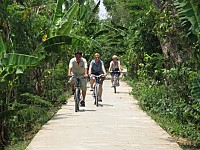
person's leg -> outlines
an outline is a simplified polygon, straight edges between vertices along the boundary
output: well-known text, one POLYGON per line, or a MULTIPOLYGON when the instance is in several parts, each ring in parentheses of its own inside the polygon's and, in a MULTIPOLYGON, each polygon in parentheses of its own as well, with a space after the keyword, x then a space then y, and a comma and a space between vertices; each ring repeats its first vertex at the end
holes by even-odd
POLYGON ((82 90, 82 98, 83 98, 80 102, 81 107, 85 107, 85 103, 86 91, 82 90))
POLYGON ((99 95, 100 93, 100 97, 102 97, 103 88, 101 83, 99 87, 99 93, 100 91, 99 95))
POLYGON ((83 101, 85 101, 86 93, 86 91, 82 90, 82 93, 83 101))
POLYGON ((100 82, 99 90, 100 94, 99 92, 100 98, 101 102, 102 101, 102 97, 103 89, 103 82, 105 79, 106 78, 102 78, 100 82))
POLYGON ((114 76, 112 74, 111 79, 111 86, 113 84, 114 76))
POLYGON ((76 84, 72 83, 69 85, 71 85, 71 89, 74 90, 74 85, 76 84))
POLYGON ((93 85, 95 80, 96 79, 92 78, 90 80, 90 91, 94 90, 93 89, 93 85))
POLYGON ((71 95, 75 94, 74 93, 74 88, 75 82, 74 78, 71 77, 68 82, 70 83, 71 88, 72 92, 71 90, 71 95))
POLYGON ((120 71, 118 74, 117 81, 118 79, 118 87, 119 85, 120 75, 120 71))
POLYGON ((82 95, 82 99, 80 103, 82 107, 85 107, 85 100, 87 88, 87 80, 85 79, 81 79, 81 83, 80 86, 81 84, 82 95))

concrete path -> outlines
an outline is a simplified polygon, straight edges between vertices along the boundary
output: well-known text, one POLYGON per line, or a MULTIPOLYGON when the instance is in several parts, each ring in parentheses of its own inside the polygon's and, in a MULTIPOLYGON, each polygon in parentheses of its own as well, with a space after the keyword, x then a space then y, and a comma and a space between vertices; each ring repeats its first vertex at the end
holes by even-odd
POLYGON ((99 107, 96 107, 93 103, 92 93, 88 89, 86 100, 86 107, 81 108, 80 112, 74 113, 74 103, 73 98, 70 98, 67 105, 63 106, 51 120, 46 124, 42 128, 36 135, 32 141, 29 145, 26 150, 179 150, 181 149, 175 141, 161 128, 148 116, 139 107, 136 100, 132 98, 129 94, 132 89, 125 83, 121 81, 121 86, 117 89, 118 93, 114 94, 113 90, 110 86, 110 81, 104 81, 104 86, 103 101, 99 107))

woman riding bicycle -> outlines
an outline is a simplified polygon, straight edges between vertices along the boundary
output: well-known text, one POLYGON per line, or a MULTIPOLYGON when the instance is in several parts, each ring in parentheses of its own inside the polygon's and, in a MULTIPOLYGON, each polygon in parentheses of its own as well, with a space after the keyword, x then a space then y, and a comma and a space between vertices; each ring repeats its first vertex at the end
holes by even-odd
MULTIPOLYGON (((94 56, 94 60, 91 61, 89 68, 89 75, 98 75, 104 74, 104 78, 103 76, 100 82, 100 85, 99 90, 100 94, 99 101, 102 101, 102 92, 103 90, 102 85, 104 80, 106 76, 106 72, 103 61, 101 60, 100 59, 100 55, 99 53, 95 53, 94 56)), ((91 87, 90 91, 93 91, 93 85, 95 81, 95 80, 96 79, 91 76, 90 81, 91 87)))
POLYGON ((112 56, 112 62, 111 60, 109 70, 111 77, 111 84, 112 86, 110 87, 113 87, 114 74, 115 75, 116 73, 118 82, 119 84, 119 77, 122 71, 121 65, 119 59, 118 61, 118 57, 115 55, 112 56))

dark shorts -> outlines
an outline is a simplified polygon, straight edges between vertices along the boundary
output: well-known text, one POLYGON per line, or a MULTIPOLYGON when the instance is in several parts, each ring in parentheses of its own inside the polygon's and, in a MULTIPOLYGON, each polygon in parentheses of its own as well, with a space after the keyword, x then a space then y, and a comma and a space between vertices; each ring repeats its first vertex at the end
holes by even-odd
MULTIPOLYGON (((112 76, 117 75, 115 76, 119 77, 121 73, 119 72, 111 72, 110 75, 112 76)), ((119 68, 114 69, 116 70, 111 70, 114 71, 119 71, 119 68)))
POLYGON ((118 78, 120 76, 120 72, 111 72, 110 75, 112 76, 116 75, 118 78))

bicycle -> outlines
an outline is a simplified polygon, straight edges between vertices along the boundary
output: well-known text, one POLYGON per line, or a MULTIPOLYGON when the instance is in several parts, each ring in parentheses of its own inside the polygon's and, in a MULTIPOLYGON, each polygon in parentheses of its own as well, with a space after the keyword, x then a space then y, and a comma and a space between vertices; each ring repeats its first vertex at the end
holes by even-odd
POLYGON ((81 94, 80 83, 80 79, 85 78, 81 76, 82 77, 77 77, 73 76, 71 77, 75 78, 76 82, 75 80, 74 90, 74 94, 75 108, 75 112, 79 111, 79 107, 81 99, 81 94))
POLYGON ((113 79, 112 86, 114 89, 114 93, 116 93, 116 87, 119 86, 119 80, 118 79, 119 75, 119 71, 113 71, 109 72, 114 74, 113 79))
POLYGON ((93 74, 90 76, 95 78, 95 82, 93 86, 93 91, 94 103, 98 108, 99 104, 99 100, 100 94, 99 90, 100 82, 101 78, 105 76, 103 74, 99 75, 93 75, 93 74))

